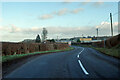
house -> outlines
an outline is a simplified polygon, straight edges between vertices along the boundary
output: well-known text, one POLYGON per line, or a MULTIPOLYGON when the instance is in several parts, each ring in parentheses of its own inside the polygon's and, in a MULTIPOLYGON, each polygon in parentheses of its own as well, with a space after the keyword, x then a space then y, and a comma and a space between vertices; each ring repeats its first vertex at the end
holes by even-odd
POLYGON ((68 43, 69 41, 69 39, 60 39, 59 41, 62 43, 68 43))
POLYGON ((73 37, 75 38, 70 38, 70 41, 73 42, 78 42, 76 41, 82 37, 73 37))
POLYGON ((81 43, 90 43, 92 40, 92 38, 80 38, 81 43))

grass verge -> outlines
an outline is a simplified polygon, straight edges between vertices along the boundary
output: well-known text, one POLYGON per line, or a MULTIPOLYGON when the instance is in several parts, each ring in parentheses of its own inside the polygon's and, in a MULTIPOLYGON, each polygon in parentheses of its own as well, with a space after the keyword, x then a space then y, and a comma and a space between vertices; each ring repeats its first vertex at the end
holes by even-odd
POLYGON ((20 54, 12 55, 2 56, 2 62, 6 62, 12 60, 20 58, 27 56, 35 55, 39 54, 48 53, 56 52, 67 51, 75 49, 72 47, 69 48, 67 48, 63 50, 54 50, 44 51, 31 53, 24 54, 20 54))
POLYGON ((118 50, 119 49, 110 48, 112 49, 104 48, 93 48, 101 52, 110 56, 112 56, 120 59, 120 54, 118 50))
POLYGON ((107 48, 102 48, 94 47, 90 45, 83 45, 80 47, 87 47, 92 48, 96 50, 100 51, 100 52, 113 57, 118 58, 120 59, 120 52, 119 54, 120 48, 119 49, 118 45, 114 47, 109 49, 107 48))

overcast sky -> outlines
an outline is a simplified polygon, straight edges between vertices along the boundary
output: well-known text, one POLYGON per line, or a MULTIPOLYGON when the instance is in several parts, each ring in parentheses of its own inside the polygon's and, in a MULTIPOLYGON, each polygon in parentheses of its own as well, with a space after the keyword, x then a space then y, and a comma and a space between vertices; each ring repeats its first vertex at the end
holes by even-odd
POLYGON ((92 2, 89 0, 88 0, 85 2, 69 2, 69 0, 67 0, 67 2, 25 2, 3 2, 0 4, 1 6, 1 11, 2 15, 0 15, 0 31, 1 41, 21 41, 25 39, 35 39, 36 35, 39 34, 41 35, 42 29, 44 26, 48 31, 48 38, 57 38, 57 36, 60 38, 68 38, 81 36, 82 34, 85 36, 96 36, 96 28, 100 29, 99 30, 99 36, 110 36, 110 23, 109 14, 112 13, 113 17, 113 23, 114 35, 117 35, 118 33, 118 2, 92 2))

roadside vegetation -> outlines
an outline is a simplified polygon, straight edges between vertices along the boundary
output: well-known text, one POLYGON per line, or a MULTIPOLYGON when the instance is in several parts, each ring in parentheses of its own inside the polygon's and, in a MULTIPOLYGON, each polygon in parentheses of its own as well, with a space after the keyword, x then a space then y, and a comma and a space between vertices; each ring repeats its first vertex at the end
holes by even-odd
POLYGON ((10 55, 2 56, 2 62, 4 62, 16 59, 28 56, 40 54, 50 53, 55 52, 67 51, 75 49, 72 47, 68 47, 70 48, 67 48, 63 50, 56 50, 44 51, 31 53, 24 54, 20 54, 10 55))
POLYGON ((97 50, 107 55, 115 57, 120 59, 120 52, 119 54, 120 48, 120 44, 116 46, 111 48, 104 48, 94 47, 90 45, 82 45, 82 47, 89 47, 97 50))

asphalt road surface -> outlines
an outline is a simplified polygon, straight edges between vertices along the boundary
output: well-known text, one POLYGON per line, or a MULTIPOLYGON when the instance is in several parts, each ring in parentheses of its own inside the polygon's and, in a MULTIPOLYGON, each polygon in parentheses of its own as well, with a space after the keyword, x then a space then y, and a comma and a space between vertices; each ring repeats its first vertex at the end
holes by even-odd
POLYGON ((63 52, 61 52, 49 54, 39 56, 36 58, 32 60, 27 62, 27 63, 16 69, 6 76, 4 77, 7 78, 120 78, 119 73, 120 75, 120 70, 119 66, 120 64, 120 60, 117 59, 103 54, 91 48, 87 48, 74 46, 75 48, 74 50, 63 52))

